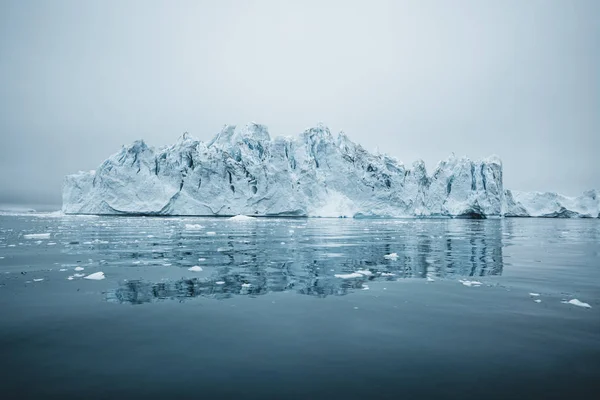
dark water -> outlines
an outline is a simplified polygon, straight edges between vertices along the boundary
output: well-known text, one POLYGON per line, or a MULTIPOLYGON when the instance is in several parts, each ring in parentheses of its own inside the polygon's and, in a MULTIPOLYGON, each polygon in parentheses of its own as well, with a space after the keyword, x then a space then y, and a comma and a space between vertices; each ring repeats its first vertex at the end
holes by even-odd
POLYGON ((486 399, 529 398, 600 398, 600 221, 515 219, 478 221, 448 220, 260 219, 248 222, 201 218, 116 218, 0 215, 0 398, 258 398, 262 399, 431 398, 486 399), (592 306, 588 309, 562 302, 575 298, 592 306), (86 280, 83 276, 103 271, 105 280, 86 280), (47 237, 30 239, 23 235, 46 233, 47 237), (200 265, 202 272, 187 270, 200 265))

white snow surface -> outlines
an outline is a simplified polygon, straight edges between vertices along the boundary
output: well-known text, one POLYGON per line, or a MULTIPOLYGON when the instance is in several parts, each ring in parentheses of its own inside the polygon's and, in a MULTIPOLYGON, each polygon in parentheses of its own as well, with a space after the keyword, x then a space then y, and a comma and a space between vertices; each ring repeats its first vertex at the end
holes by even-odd
POLYGON ((173 145, 157 149, 147 146, 142 139, 124 147, 105 161, 95 170, 66 176, 63 188, 63 213, 68 214, 114 214, 236 216, 388 217, 481 217, 520 216, 548 216, 557 211, 557 216, 600 216, 596 192, 574 199, 552 194, 522 194, 503 190, 502 163, 496 156, 477 161, 452 156, 438 164, 432 174, 428 174, 423 160, 408 166, 385 154, 372 154, 353 142, 343 132, 333 136, 329 129, 321 124, 306 130, 298 138, 271 137, 265 125, 251 123, 243 127, 227 125, 210 141, 205 144, 186 133, 173 145), (552 196, 560 199, 558 209, 553 202, 552 196))

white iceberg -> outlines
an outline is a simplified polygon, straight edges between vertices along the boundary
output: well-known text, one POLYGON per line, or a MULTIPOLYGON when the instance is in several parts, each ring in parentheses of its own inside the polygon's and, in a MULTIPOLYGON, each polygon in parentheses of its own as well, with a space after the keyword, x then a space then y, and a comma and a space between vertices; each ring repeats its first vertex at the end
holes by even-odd
POLYGON ((187 269, 190 271, 195 272, 199 272, 203 271, 203 268, 199 266, 194 266, 187 269))
POLYGON ((576 306, 584 308, 591 308, 591 305, 587 303, 581 301, 577 299, 572 299, 568 301, 563 301, 562 303, 566 304, 570 304, 576 306))
POLYGON ((600 217, 599 199, 595 190, 577 198, 569 198, 555 194, 519 193, 504 190, 502 164, 496 156, 477 161, 453 156, 439 163, 432 174, 428 174, 423 161, 417 161, 408 167, 389 155, 371 153, 352 141, 343 132, 333 136, 327 127, 320 125, 306 130, 297 138, 270 137, 266 126, 252 123, 240 128, 227 125, 210 141, 204 144, 185 133, 174 145, 157 149, 148 146, 141 140, 124 147, 101 164, 96 170, 67 176, 63 188, 63 213, 69 214, 189 215, 210 216, 291 216, 330 217, 453 217, 480 218, 508 216, 600 217))
POLYGON ((103 272, 96 272, 84 277, 84 279, 93 280, 101 280, 105 279, 105 276, 103 272))

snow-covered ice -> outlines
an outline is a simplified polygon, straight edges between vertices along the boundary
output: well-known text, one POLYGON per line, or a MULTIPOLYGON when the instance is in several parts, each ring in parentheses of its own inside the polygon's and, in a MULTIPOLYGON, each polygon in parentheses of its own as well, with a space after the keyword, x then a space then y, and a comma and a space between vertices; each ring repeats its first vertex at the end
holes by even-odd
POLYGON ((75 267, 74 270, 77 271, 83 271, 84 269, 83 267, 77 266, 79 267, 75 267))
POLYGON ((535 297, 539 297, 541 295, 538 293, 529 293, 529 296, 535 297))
POLYGON ((199 266, 195 266, 188 268, 188 270, 194 272, 198 272, 203 271, 203 268, 199 266))
POLYGON ((566 304, 570 304, 576 306, 584 308, 591 308, 591 305, 587 303, 581 301, 577 299, 572 299, 568 301, 563 301, 562 303, 566 304))
POLYGON ((101 280, 105 279, 105 276, 103 272, 97 272, 95 273, 94 273, 84 277, 84 279, 93 280, 101 280))
POLYGON ((23 238, 28 239, 50 239, 51 235, 50 233, 39 233, 35 234, 25 234, 24 233, 23 238))
POLYGON ((398 258, 398 254, 396 253, 392 253, 390 254, 384 255, 384 258, 390 260, 397 260, 398 258))
POLYGON ((203 226, 199 224, 185 224, 185 229, 188 230, 199 230, 204 229, 204 226, 203 226))
POLYGON ((459 282, 466 286, 471 287, 477 287, 482 285, 482 283, 478 281, 466 280, 461 279, 459 282))

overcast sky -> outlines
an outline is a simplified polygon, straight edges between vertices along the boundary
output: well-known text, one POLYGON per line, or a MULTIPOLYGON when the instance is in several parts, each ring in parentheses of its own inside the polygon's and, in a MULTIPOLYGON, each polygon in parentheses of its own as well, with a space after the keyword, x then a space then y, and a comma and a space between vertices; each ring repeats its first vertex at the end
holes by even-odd
POLYGON ((0 202, 60 203, 63 175, 94 168, 123 145, 141 137, 155 147, 171 143, 185 130, 202 140, 209 140, 225 123, 242 125, 252 120, 267 125, 272 136, 297 134, 322 120, 334 132, 342 130, 369 150, 379 149, 409 164, 421 157, 431 173, 437 162, 452 152, 478 159, 496 153, 503 159, 507 189, 560 191, 571 196, 600 185, 600 0, 546 1, 400 1, 146 1, 0 1, 0 202))

